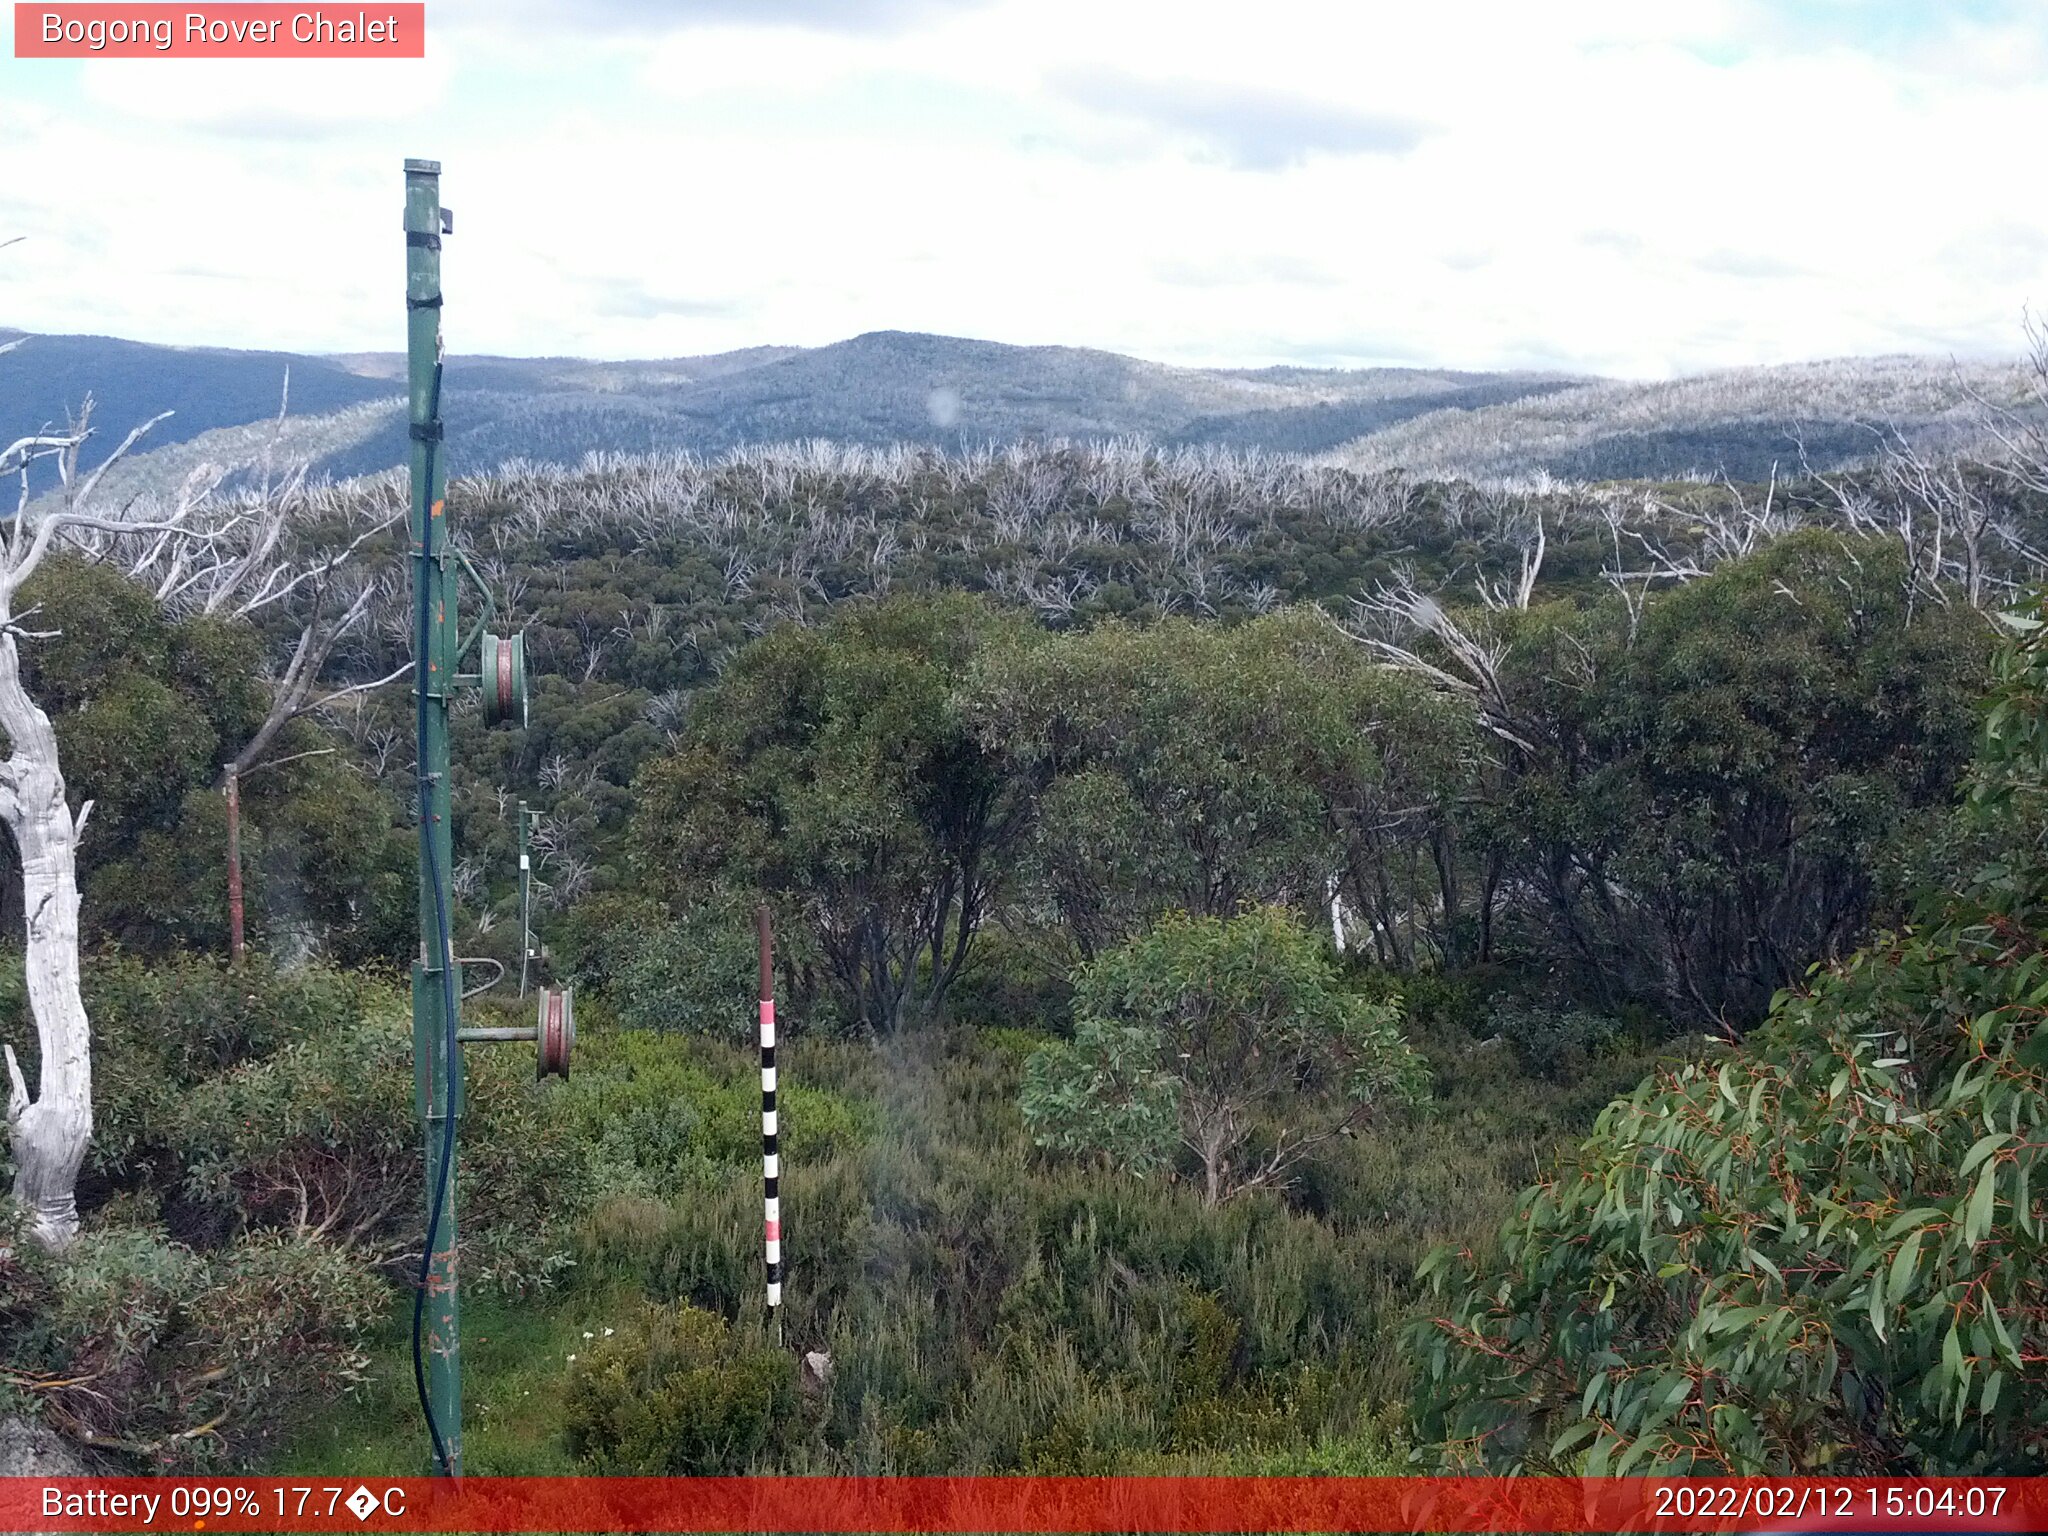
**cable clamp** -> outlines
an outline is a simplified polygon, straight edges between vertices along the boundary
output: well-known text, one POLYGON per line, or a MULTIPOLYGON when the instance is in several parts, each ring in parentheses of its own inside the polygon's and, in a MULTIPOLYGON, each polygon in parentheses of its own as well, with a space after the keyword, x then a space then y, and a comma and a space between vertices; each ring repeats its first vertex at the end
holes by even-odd
POLYGON ((444 427, 442 421, 437 420, 427 423, 413 423, 409 425, 409 435, 411 440, 424 443, 442 441, 444 436, 444 427))
POLYGON ((408 230, 406 234, 407 247, 412 248, 419 248, 437 251, 441 250, 441 237, 438 233, 408 230))
POLYGON ((443 297, 439 293, 431 298, 425 299, 413 299, 409 297, 406 302, 408 310, 440 309, 443 304, 443 297))

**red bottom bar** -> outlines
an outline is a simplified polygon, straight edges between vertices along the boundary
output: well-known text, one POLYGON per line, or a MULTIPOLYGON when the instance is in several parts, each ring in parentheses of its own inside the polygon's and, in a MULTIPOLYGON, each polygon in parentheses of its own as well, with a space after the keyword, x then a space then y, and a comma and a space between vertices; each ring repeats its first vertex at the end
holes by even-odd
POLYGON ((340 1480, 249 1478, 0 1479, 0 1528, 9 1531, 166 1531, 996 1533, 1449 1532, 2008 1532, 2048 1530, 2048 1478, 1869 1479, 1241 1478, 916 1477, 912 1478, 495 1478, 340 1480))

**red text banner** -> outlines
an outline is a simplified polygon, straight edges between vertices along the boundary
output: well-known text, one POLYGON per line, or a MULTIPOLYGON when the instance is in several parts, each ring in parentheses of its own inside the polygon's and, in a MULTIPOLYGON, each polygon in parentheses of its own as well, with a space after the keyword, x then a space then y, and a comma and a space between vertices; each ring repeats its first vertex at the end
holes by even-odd
POLYGON ((166 1479, 0 1479, 0 1529, 18 1532, 787 1532, 791 1533, 1142 1532, 1894 1532, 2037 1531, 2048 1529, 2048 1479, 1816 1479, 1158 1478, 980 1477, 848 1478, 475 1478, 442 1480, 224 1477, 166 1479))
POLYGON ((164 4, 17 4, 13 5, 16 58, 423 58, 425 54, 425 5, 417 2, 322 6, 262 3, 164 4))

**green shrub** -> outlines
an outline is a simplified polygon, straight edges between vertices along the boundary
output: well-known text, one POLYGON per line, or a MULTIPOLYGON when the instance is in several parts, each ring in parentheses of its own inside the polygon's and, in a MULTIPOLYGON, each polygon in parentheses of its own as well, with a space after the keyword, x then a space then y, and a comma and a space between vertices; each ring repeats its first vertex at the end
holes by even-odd
POLYGON ((1032 1055, 1056 1038, 1034 1028, 1000 1027, 985 1028, 979 1032, 980 1041, 993 1055, 1021 1071, 1032 1055))
POLYGON ((720 1317, 693 1307, 649 1305, 611 1336, 596 1343, 572 1367, 566 1398, 567 1439, 572 1453, 598 1473, 616 1475, 687 1475, 743 1472, 789 1435, 797 1419, 794 1361, 783 1351, 738 1337, 720 1317))
POLYGON ((1619 1026, 1613 1018, 1581 1009, 1563 1009, 1510 1004, 1494 1008, 1491 1025, 1510 1047, 1524 1072, 1553 1082, 1566 1083, 1580 1079, 1592 1061, 1610 1049, 1619 1039, 1619 1026))
POLYGON ((1043 1047, 1027 1063, 1019 1106, 1039 1146, 1094 1156, 1141 1177, 1153 1171, 1191 1172, 1212 1204, 1258 1188, 1285 1188, 1308 1150, 1355 1127, 1385 1104, 1415 1104, 1427 1093, 1427 1067, 1399 1034, 1400 1000, 1371 1001, 1344 987, 1318 936, 1280 907, 1247 907, 1230 919, 1169 914, 1145 934, 1083 966, 1077 978, 1075 1038, 1043 1047))
POLYGON ((1441 1250, 1424 1267, 1442 1299, 1412 1330, 1411 1345, 1427 1364, 1415 1392, 1418 1431, 1449 1466, 1607 1475, 1812 1472, 1927 1475, 2039 1472, 2048 1462, 2048 1253, 2035 1192, 2048 1172, 2048 1035, 2042 1027, 2042 935, 2048 911, 2048 611, 2010 617, 1966 814, 1998 851, 1959 891, 1927 891, 1922 921, 1775 995, 1767 1022, 1719 1059, 1666 1069, 1608 1108, 1570 1163, 1524 1193, 1492 1256, 1441 1250))
POLYGON ((1502 1003, 1502 993, 1512 997, 1526 989, 1526 979, 1497 964, 1442 971, 1422 971, 1397 975, 1375 968, 1365 969, 1358 979, 1361 991, 1377 999, 1388 989, 1400 994, 1412 1035, 1423 1038, 1449 1035, 1479 1037, 1489 1034, 1488 1015, 1502 1003))
POLYGON ((1002 930, 991 928, 980 935, 947 995, 947 1012, 954 1021, 982 1028, 1016 1028, 1061 1036, 1072 1028, 1072 985, 1063 968, 1045 955, 1002 930))
POLYGON ((1411 1476, 1415 1473, 1400 1412, 1390 1409, 1360 1420, 1341 1432, 1320 1434, 1307 1443, 1277 1448, 1249 1447, 1230 1455, 1221 1471, 1237 1475, 1373 1477, 1411 1476))
POLYGON ((10 1207, 0 1260, 0 1287, 15 1408, 86 1444, 127 1453, 164 1469, 243 1463, 295 1426, 312 1407, 361 1380, 365 1343, 388 1309, 389 1290, 345 1249, 265 1234, 203 1254, 143 1227, 89 1227, 63 1255, 47 1255, 23 1239, 10 1207))
POLYGON ((642 933, 667 921, 667 911, 654 898, 615 890, 602 890, 569 907, 550 936, 550 959, 560 972, 573 976, 577 984, 601 994, 609 990, 615 967, 642 941, 642 933))
MULTIPOLYGON (((710 1186, 699 1185, 673 1203, 630 1192, 601 1198, 581 1227, 580 1261, 591 1274, 632 1281, 655 1300, 693 1304, 725 1315, 739 1315, 749 1304, 760 1305, 764 1286, 761 1189, 758 1170, 751 1177, 733 1174, 710 1186)), ((785 1177, 785 1213, 791 1206, 785 1177)), ((785 1251, 793 1251, 794 1243, 785 1236, 785 1251)))
POLYGON ((413 1107, 410 1035, 397 1019, 369 1023, 348 1019, 187 1089, 168 1116, 169 1150, 183 1174, 183 1194, 195 1203, 225 1209, 246 1227, 284 1227, 300 1237, 371 1244, 413 1225, 421 1177, 421 1142, 413 1107))
POLYGON ((622 1024, 631 1029, 686 1032, 741 1044, 755 1038, 759 986, 757 938, 753 913, 736 902, 692 906, 682 917, 637 928, 610 941, 606 996, 622 1024))
MULTIPOLYGON (((578 1043, 583 1053, 568 1096, 596 1187, 608 1196, 636 1194, 658 1199, 671 1197, 679 1188, 716 1180, 720 1168, 738 1165, 758 1170, 760 1153, 760 1096, 757 1058, 749 1052, 722 1050, 709 1043, 639 1030, 596 1031, 578 1043)), ((794 1079, 787 1066, 779 1100, 783 1151, 794 1160, 818 1160, 858 1141, 866 1133, 867 1117, 861 1108, 835 1092, 794 1079)))
MULTIPOLYGON (((109 1101, 103 1168, 142 1209, 165 1208, 178 1235, 206 1247, 238 1232, 275 1230, 298 1239, 343 1242, 371 1263, 394 1260, 417 1245, 422 1215, 422 1141, 415 1109, 411 1037, 394 995, 368 1013, 374 992, 327 972, 279 973, 259 962, 231 971, 204 961, 148 968, 116 960, 94 967, 101 980, 96 1086, 109 1101), (160 1022, 146 1031, 141 1021, 153 1007, 160 1022)), ((535 1085, 528 1051, 487 1045, 466 1051, 462 1155, 465 1251, 471 1280, 518 1290, 548 1282, 567 1258, 561 1223, 584 1203, 584 1161, 557 1084, 535 1085)))
MULTIPOLYGON (((889 1062, 873 1138, 824 1161, 796 1160, 784 1166, 785 1328, 793 1348, 827 1348, 835 1359, 822 1445, 809 1441, 785 1453, 816 1470, 878 1472, 1130 1470, 1165 1455, 1208 1455, 1241 1442, 1277 1445, 1344 1433, 1368 1379, 1392 1385, 1380 1335, 1399 1312, 1366 1238, 1343 1244, 1324 1223, 1292 1213, 1268 1196, 1212 1208, 1182 1185, 1111 1181, 1031 1154, 1014 1116, 1015 1066, 967 1035, 969 1053, 889 1062)), ((758 1183, 752 1169, 740 1168, 668 1205, 626 1199, 605 1204, 587 1226, 591 1270, 636 1278, 653 1295, 744 1318, 759 1315, 762 1282, 758 1183)))
MULTIPOLYGON (((373 988, 362 976, 319 967, 284 970, 265 957, 251 955, 237 968, 212 958, 191 956, 149 961, 115 952, 85 958, 81 981, 93 1038, 95 1128, 89 1158, 92 1169, 119 1182, 132 1182, 162 1164, 189 1089, 243 1064, 261 1060, 295 1041, 315 1039, 360 1017, 373 988)), ((14 1038, 35 1037, 14 987, 0 985, 0 1001, 14 1038)), ((11 973, 19 977, 19 957, 12 958, 11 973)))

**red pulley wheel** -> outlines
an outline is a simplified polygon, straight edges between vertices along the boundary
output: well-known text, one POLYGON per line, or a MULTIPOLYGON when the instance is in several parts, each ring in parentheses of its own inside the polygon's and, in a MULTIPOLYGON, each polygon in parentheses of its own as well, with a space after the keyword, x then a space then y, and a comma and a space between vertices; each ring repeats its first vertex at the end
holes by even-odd
POLYGON ((569 1060, 574 1041, 573 996, 570 988, 543 988, 540 993, 537 1044, 537 1079, 553 1074, 568 1078, 569 1060))
POLYGON ((481 637, 479 688, 486 726, 524 728, 528 718, 528 687, 525 666, 523 635, 500 636, 487 631, 481 637))
POLYGON ((509 643, 501 642, 496 648, 496 674, 497 712, 498 718, 509 721, 513 718, 516 705, 513 648, 509 643))

